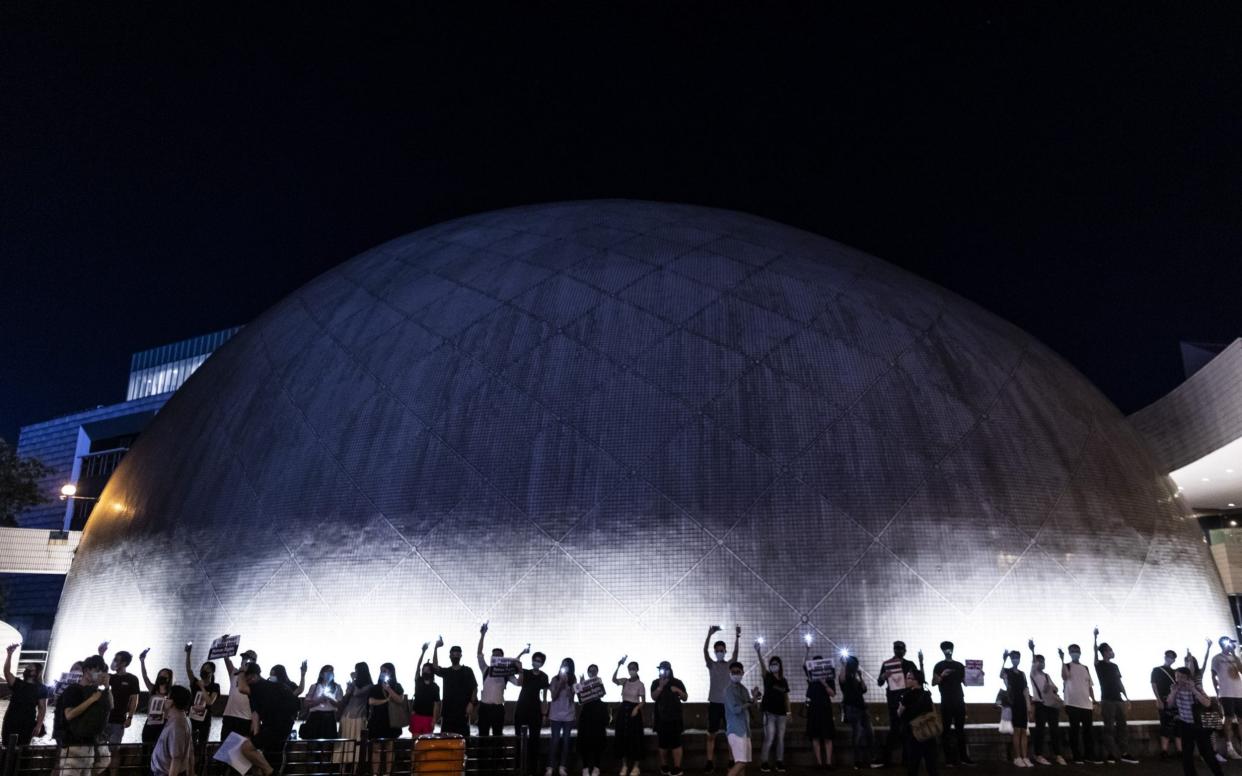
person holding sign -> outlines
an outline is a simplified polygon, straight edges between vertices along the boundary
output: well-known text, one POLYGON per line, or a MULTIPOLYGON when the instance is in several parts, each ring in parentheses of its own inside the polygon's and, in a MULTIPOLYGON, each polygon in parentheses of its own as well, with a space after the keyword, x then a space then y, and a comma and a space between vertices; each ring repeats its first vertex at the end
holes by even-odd
POLYGON ((616 712, 616 729, 615 734, 618 756, 621 761, 621 774, 625 774, 629 765, 628 776, 639 776, 643 752, 643 726, 642 709, 646 701, 646 688, 639 675, 639 663, 631 661, 628 665, 628 676, 625 680, 618 677, 621 667, 625 665, 627 656, 622 656, 614 670, 612 680, 615 685, 621 686, 622 698, 621 706, 616 712))
POLYGON ((706 741, 707 756, 704 772, 711 773, 715 770, 714 761, 717 735, 724 729, 725 723, 724 695, 730 685, 730 663, 737 662, 741 630, 740 625, 735 626, 735 639, 731 656, 727 656, 727 644, 722 640, 717 640, 712 646, 712 655, 709 655, 708 646, 712 636, 721 630, 720 625, 713 625, 709 629, 703 645, 703 657, 709 673, 708 718, 706 741))
POLYGON ((491 663, 485 662, 484 655, 484 644, 489 624, 485 622, 480 628, 480 635, 477 648, 477 661, 481 672, 482 682, 480 702, 477 716, 478 736, 503 736, 505 704, 504 696, 506 685, 510 683, 517 684, 514 674, 501 670, 497 670, 499 661, 504 659, 504 651, 496 646, 491 651, 491 663))
POLYGON ((185 672, 189 682, 189 688, 192 694, 192 701, 188 714, 195 749, 201 749, 207 742, 211 727, 211 709, 220 694, 219 684, 215 682, 215 665, 213 661, 205 661, 200 667, 198 677, 193 673, 191 661, 192 641, 185 644, 185 672))
POLYGON ((587 667, 586 679, 575 687, 580 706, 578 737, 579 754, 582 762, 582 776, 599 776, 602 755, 607 733, 608 710, 602 699, 605 694, 605 688, 598 674, 598 665, 592 664, 587 667))
POLYGON ((764 687, 762 694, 761 710, 763 714, 764 738, 761 754, 761 772, 770 772, 769 759, 775 749, 775 768, 777 772, 785 772, 785 767, 783 761, 785 732, 789 709, 789 684, 783 672, 783 663, 780 657, 774 655, 768 659, 766 669, 762 668, 765 663, 762 652, 762 640, 755 640, 754 647, 762 671, 764 687))
POLYGON ((172 685, 173 671, 169 668, 163 668, 158 671, 154 684, 150 679, 145 661, 150 649, 149 647, 141 651, 139 657, 142 678, 149 694, 147 718, 142 732, 142 743, 151 744, 158 740, 165 722, 164 711, 169 691, 172 685))
POLYGON ((556 676, 552 678, 549 687, 550 702, 548 715, 551 731, 548 760, 544 776, 551 776, 554 772, 562 776, 567 776, 569 756, 570 732, 575 721, 574 696, 573 686, 577 683, 574 660, 565 657, 556 676))
MULTIPOLYGON (((236 667, 227 649, 222 655, 225 662, 226 672, 230 680, 230 690, 222 717, 221 740, 227 739, 230 733, 235 732, 244 737, 249 737, 251 710, 249 696, 242 691, 241 686, 245 681, 242 671, 251 663, 257 661, 257 654, 252 650, 241 652, 241 665, 236 667)), ((230 641, 230 636, 226 633, 212 645, 213 653, 217 651, 217 645, 230 641)))
MULTIPOLYGON (((899 640, 893 643, 893 656, 883 662, 877 678, 877 685, 885 688, 888 711, 889 729, 881 752, 880 765, 886 767, 889 763, 893 746, 903 744, 902 724, 898 710, 901 698, 906 689, 905 675, 918 668, 913 662, 905 659, 907 645, 899 640)), ((905 763, 905 751, 903 746, 902 757, 905 763)))
POLYGON ((662 772, 673 776, 682 776, 681 762, 683 753, 682 738, 684 727, 682 704, 688 697, 684 683, 674 677, 671 665, 668 661, 662 661, 658 667, 658 677, 652 684, 650 694, 655 707, 654 724, 658 742, 658 754, 662 772), (671 770, 666 766, 669 758, 672 763, 671 770))
POLYGON ((835 735, 834 715, 832 701, 836 694, 836 672, 831 660, 826 660, 820 655, 810 657, 811 643, 808 634, 804 659, 804 671, 807 683, 806 698, 806 733, 811 742, 817 766, 822 768, 831 766, 833 755, 833 739, 835 735))
POLYGON ((315 682, 305 696, 304 705, 307 710, 306 720, 300 732, 300 737, 304 739, 334 739, 338 736, 336 713, 343 697, 343 689, 334 681, 334 666, 325 664, 321 669, 315 682))
POLYGON ((730 685, 726 690, 724 698, 727 738, 734 763, 727 772, 727 776, 741 776, 752 758, 752 745, 750 733, 750 710, 761 699, 762 693, 755 687, 748 693, 743 684, 744 668, 740 662, 735 661, 730 664, 730 685))
POLYGON ((963 687, 966 676, 965 666, 960 662, 953 659, 955 645, 948 640, 941 642, 940 646, 944 659, 938 662, 932 669, 932 687, 939 687, 940 697, 940 709, 943 728, 942 743, 946 764, 952 766, 961 763, 974 766, 974 761, 969 757, 965 732, 966 710, 963 687), (953 745, 948 734, 952 728, 954 730, 953 745))

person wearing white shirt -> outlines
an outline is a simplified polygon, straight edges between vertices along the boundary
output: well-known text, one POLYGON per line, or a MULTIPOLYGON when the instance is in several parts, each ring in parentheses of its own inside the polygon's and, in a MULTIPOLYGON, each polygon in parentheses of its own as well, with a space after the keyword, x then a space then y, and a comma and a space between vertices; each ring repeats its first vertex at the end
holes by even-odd
POLYGON ((1226 745, 1226 756, 1230 759, 1242 759, 1238 749, 1242 749, 1242 733, 1239 734, 1239 747, 1234 746, 1234 725, 1242 722, 1242 662, 1237 653, 1237 643, 1228 636, 1223 636, 1218 640, 1222 651, 1212 659, 1210 664, 1213 681, 1222 709, 1225 723, 1222 732, 1226 745))
POLYGON ((1065 663, 1065 651, 1058 648, 1058 652, 1061 662, 1061 674, 1064 685, 1066 710, 1069 723, 1069 740, 1074 764, 1083 764, 1082 754, 1086 755, 1087 760, 1099 764, 1103 762, 1096 759, 1092 727, 1092 716, 1095 703, 1094 686, 1089 669, 1080 662, 1081 648, 1076 644, 1071 644, 1068 649, 1071 661, 1065 663))
MULTIPOLYGON (((478 736, 502 736, 505 717, 505 702, 504 693, 507 684, 519 684, 514 675, 502 676, 493 675, 493 667, 484 658, 484 643, 489 624, 485 623, 481 627, 477 650, 477 660, 481 673, 482 681, 480 691, 480 701, 477 714, 478 736)), ((492 662, 505 656, 501 648, 492 648, 491 653, 492 662)), ((529 652, 529 647, 519 654, 519 658, 529 652)))
POLYGON ((616 715, 616 740, 622 776, 639 776, 643 754, 643 739, 644 731, 642 711, 646 701, 646 689, 639 675, 639 663, 631 662, 627 665, 628 677, 624 679, 619 678, 619 673, 628 656, 623 656, 616 666, 612 679, 614 684, 621 686, 622 704, 616 715))

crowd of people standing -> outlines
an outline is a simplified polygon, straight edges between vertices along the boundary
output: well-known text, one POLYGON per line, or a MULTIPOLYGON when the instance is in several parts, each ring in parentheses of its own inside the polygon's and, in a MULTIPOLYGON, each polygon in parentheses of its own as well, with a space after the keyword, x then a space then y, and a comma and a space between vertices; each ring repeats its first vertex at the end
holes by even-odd
MULTIPOLYGON (((294 735, 310 740, 371 741, 371 772, 382 775, 391 771, 393 739, 436 731, 470 736, 472 716, 480 736, 503 735, 507 686, 518 687, 513 723, 526 740, 531 774, 539 772, 542 729, 549 728, 543 776, 568 776, 572 730, 583 776, 599 776, 610 725, 622 776, 639 776, 645 755, 645 708, 650 702, 660 771, 668 776, 683 776, 683 705, 690 696, 668 661, 659 663, 655 680, 644 682, 638 663, 621 657, 610 677, 621 698, 610 708, 598 665, 590 664, 580 676, 573 658, 563 658, 554 674, 545 671, 546 655, 527 646, 511 659, 499 647, 485 648, 488 626, 481 626, 477 648, 478 679, 458 646, 449 647, 447 665, 439 662, 444 640, 423 644, 409 692, 399 681, 394 663, 381 663, 376 676, 366 662, 356 663, 342 686, 332 665, 323 665, 308 688, 306 660, 295 683, 283 665, 272 665, 265 676, 252 649, 223 659, 228 691, 220 722, 223 739, 237 733, 242 754, 262 776, 279 769, 285 744, 294 735)), ((888 766, 894 751, 900 752, 908 774, 937 774, 940 750, 947 765, 973 765, 966 729, 967 666, 954 659, 954 643, 945 641, 927 682, 921 650, 914 663, 900 640, 872 677, 882 690, 888 716, 887 736, 876 742, 867 703, 870 682, 854 655, 813 656, 808 638, 804 658, 806 732, 817 766, 832 768, 837 718, 849 728, 854 768, 888 766), (939 691, 938 710, 930 690, 939 691)), ((119 650, 107 664, 105 642, 95 654, 74 665, 56 701, 52 735, 62 748, 60 776, 116 775, 120 759, 112 756, 136 716, 142 686, 149 695, 140 740, 152 746, 150 769, 157 776, 192 774, 194 753, 206 743, 222 688, 212 659, 193 670, 191 643, 184 648, 185 685, 177 684, 171 667, 148 673, 148 649, 139 653, 139 677, 129 671, 133 655, 119 650)), ((1092 667, 1077 644, 1056 651, 1060 670, 1052 670, 1030 639, 1030 675, 1025 674, 1021 650, 1005 650, 999 675, 1000 731, 1012 736, 1013 765, 1018 768, 1086 763, 1132 763, 1127 715, 1131 701, 1111 647, 1094 632, 1092 667), (1092 719, 1097 707, 1103 724, 1097 742, 1092 719)), ((1242 728, 1233 730, 1242 715, 1242 661, 1235 640, 1222 636, 1219 653, 1209 661, 1212 641, 1202 661, 1187 652, 1180 667, 1171 649, 1149 677, 1160 718, 1161 758, 1179 752, 1186 776, 1195 773, 1195 751, 1216 776, 1227 759, 1242 759, 1242 728), (1209 666, 1215 698, 1204 689, 1205 666, 1209 666)), ((759 711, 763 738, 758 758, 761 772, 784 772, 786 726, 792 709, 790 682, 781 656, 764 654, 762 639, 754 643, 760 677, 749 689, 739 654, 741 627, 736 627, 731 651, 712 625, 702 646, 709 681, 705 772, 713 773, 721 735, 727 742, 729 776, 738 776, 755 757, 751 744, 752 711, 759 711)), ((3 664, 11 699, 3 723, 5 742, 15 735, 21 745, 44 733, 49 697, 37 665, 26 666, 19 678, 12 673, 13 644, 3 664)), ((352 763, 357 749, 340 749, 334 758, 352 763)))

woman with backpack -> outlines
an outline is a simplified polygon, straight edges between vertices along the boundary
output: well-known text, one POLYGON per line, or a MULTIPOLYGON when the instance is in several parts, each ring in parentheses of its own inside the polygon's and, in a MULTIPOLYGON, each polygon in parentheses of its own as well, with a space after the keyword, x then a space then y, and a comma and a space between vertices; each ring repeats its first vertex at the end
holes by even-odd
POLYGON ((926 763, 928 776, 937 776, 937 752, 938 734, 928 735, 926 724, 929 720, 920 719, 930 714, 930 723, 939 723, 939 717, 935 712, 931 694, 924 687, 924 678, 921 671, 914 669, 906 673, 906 688, 898 708, 898 713, 905 739, 905 760, 908 776, 918 776, 920 762, 926 763))

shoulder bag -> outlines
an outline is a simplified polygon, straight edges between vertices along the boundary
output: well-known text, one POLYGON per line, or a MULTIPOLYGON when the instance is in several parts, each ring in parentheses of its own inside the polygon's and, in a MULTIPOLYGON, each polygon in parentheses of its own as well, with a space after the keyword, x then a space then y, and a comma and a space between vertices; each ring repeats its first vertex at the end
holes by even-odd
POLYGON ((916 741, 925 742, 939 737, 943 732, 943 727, 940 715, 933 709, 913 719, 910 723, 911 732, 916 741))

